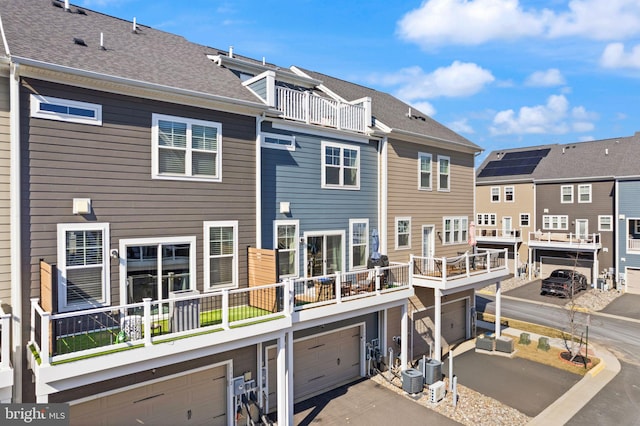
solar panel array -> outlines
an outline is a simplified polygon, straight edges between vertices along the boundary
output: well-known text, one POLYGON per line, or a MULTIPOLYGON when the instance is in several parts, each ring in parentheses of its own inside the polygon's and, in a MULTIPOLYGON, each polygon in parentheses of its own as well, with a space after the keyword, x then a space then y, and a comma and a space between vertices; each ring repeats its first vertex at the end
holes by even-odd
POLYGON ((511 152, 506 153, 501 159, 490 161, 483 169, 477 177, 496 177, 516 175, 529 175, 534 171, 542 159, 549 153, 550 148, 541 149, 525 151, 511 152))

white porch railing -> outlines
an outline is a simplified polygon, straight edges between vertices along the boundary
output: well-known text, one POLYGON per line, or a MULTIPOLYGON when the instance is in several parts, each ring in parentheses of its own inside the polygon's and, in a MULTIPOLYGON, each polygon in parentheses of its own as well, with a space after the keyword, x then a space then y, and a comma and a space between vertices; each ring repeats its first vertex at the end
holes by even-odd
POLYGON ((552 232, 529 232, 528 237, 530 246, 542 246, 546 245, 551 246, 579 246, 583 248, 594 247, 599 247, 601 243, 600 234, 596 233, 585 235, 579 235, 574 233, 552 232))
POLYGON ((630 238, 628 240, 628 250, 640 251, 640 239, 630 238))
POLYGON ((476 239, 482 240, 483 239, 504 239, 521 240, 521 230, 519 229, 506 230, 493 228, 476 228, 476 239))
POLYGON ((276 90, 276 108, 283 113, 284 118, 301 121, 312 124, 353 131, 362 133, 366 130, 368 114, 365 106, 341 102, 328 98, 319 96, 308 91, 304 92, 283 87, 277 85, 276 90))
POLYGON ((508 249, 500 250, 486 250, 480 253, 473 254, 469 252, 459 256, 453 257, 443 257, 441 258, 412 256, 413 264, 413 272, 414 276, 430 282, 445 284, 450 281, 473 277, 481 280, 482 276, 498 270, 507 269, 508 249))
POLYGON ((0 305, 0 370, 7 369, 11 368, 10 355, 10 346, 11 324, 11 313, 5 313, 0 305))

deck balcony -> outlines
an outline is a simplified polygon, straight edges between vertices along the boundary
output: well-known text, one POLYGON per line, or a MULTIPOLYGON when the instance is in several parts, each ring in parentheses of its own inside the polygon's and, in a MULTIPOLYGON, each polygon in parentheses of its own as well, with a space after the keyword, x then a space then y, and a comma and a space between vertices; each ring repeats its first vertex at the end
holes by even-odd
POLYGON ((575 251, 594 251, 602 248, 600 234, 596 233, 585 235, 580 235, 573 233, 551 232, 538 232, 529 232, 529 247, 541 249, 565 249, 575 251))
POLYGON ((475 237, 477 242, 493 244, 505 243, 510 244, 518 243, 522 242, 522 235, 521 230, 517 229, 507 230, 491 228, 477 228, 475 237))
POLYGON ((413 270, 413 285, 418 286, 439 289, 445 294, 473 288, 479 288, 503 280, 510 276, 508 265, 508 249, 500 250, 487 250, 477 253, 466 253, 461 256, 436 258, 412 256, 413 270))
POLYGON ((0 403, 10 403, 12 399, 12 393, 14 382, 14 376, 13 369, 10 358, 11 349, 10 345, 11 327, 12 322, 10 313, 5 313, 0 303, 0 403))

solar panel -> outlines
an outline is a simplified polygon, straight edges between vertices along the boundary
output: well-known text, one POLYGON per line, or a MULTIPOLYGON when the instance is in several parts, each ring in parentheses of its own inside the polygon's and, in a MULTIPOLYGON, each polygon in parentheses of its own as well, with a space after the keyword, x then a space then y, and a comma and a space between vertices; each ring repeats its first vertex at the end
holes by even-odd
POLYGON ((527 175, 532 173, 540 162, 550 151, 550 149, 539 149, 535 150, 512 152, 506 153, 501 159, 490 161, 483 169, 477 177, 494 177, 516 175, 527 175))

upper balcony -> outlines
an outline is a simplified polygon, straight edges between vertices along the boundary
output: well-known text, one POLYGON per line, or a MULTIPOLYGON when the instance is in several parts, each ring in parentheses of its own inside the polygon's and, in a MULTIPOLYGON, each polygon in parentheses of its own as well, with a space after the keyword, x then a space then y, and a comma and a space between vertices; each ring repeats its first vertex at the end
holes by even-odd
POLYGON ((476 228, 475 237, 477 242, 488 243, 507 243, 512 244, 522 242, 522 235, 521 230, 517 229, 506 230, 493 228, 476 228))
POLYGON ((640 253, 640 238, 633 238, 631 235, 627 240, 627 251, 629 252, 636 253, 640 253))
POLYGON ((0 302, 0 403, 10 403, 12 399, 12 392, 14 381, 14 377, 13 368, 11 364, 10 355, 11 351, 10 342, 12 317, 10 313, 5 313, 0 302))
POLYGON ((551 232, 543 232, 537 231, 535 232, 529 232, 529 247, 534 248, 565 249, 574 251, 577 250, 590 251, 602 248, 601 241, 601 235, 596 233, 585 235, 580 235, 573 233, 551 232))

